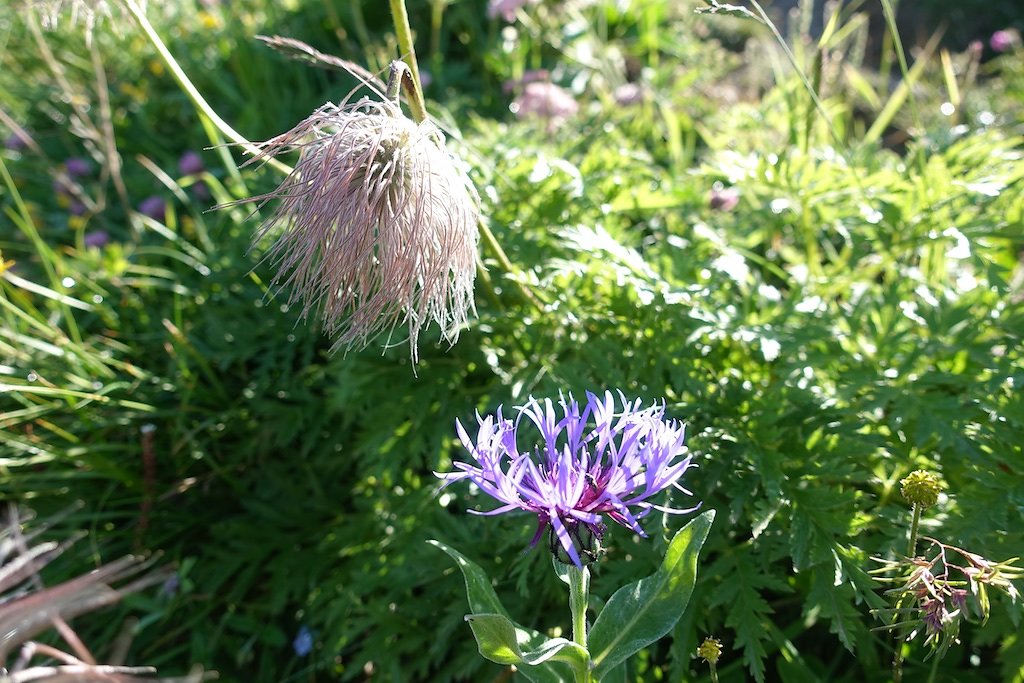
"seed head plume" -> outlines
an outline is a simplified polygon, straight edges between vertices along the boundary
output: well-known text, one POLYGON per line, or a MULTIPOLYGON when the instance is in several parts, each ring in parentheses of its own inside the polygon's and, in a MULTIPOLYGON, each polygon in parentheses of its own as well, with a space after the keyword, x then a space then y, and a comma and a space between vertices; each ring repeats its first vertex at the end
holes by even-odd
MULTIPOLYGON (((265 143, 258 161, 297 149, 301 155, 292 172, 275 191, 249 201, 278 201, 273 213, 260 227, 255 241, 283 229, 265 257, 278 269, 272 284, 288 290, 288 304, 301 301, 303 317, 319 311, 327 333, 335 338, 334 348, 363 348, 378 334, 406 324, 413 363, 417 361, 417 340, 423 327, 436 320, 446 341, 454 344, 472 309, 476 262, 478 209, 470 182, 446 149, 441 132, 430 122, 417 123, 404 116, 397 102, 397 87, 389 87, 388 97, 380 101, 364 98, 355 103, 325 104, 291 130, 265 143)), ((392 86, 403 68, 392 68, 392 86)))

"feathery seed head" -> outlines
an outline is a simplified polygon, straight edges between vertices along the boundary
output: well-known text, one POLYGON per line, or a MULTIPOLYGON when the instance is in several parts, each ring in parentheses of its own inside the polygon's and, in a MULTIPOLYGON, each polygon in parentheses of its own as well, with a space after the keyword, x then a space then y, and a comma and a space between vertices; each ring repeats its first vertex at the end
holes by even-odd
POLYGON ((276 198, 278 207, 260 229, 255 240, 284 228, 266 256, 278 268, 273 283, 290 291, 288 303, 301 301, 303 317, 319 310, 327 333, 336 338, 334 348, 363 348, 379 333, 407 324, 413 363, 417 358, 418 333, 432 320, 439 324, 443 337, 453 344, 473 307, 472 293, 475 278, 478 212, 470 182, 447 151, 441 133, 430 121, 418 124, 405 117, 396 103, 363 99, 354 104, 326 104, 290 131, 267 142, 259 159, 298 149, 300 157, 291 175, 273 192, 253 199, 261 204, 276 198))

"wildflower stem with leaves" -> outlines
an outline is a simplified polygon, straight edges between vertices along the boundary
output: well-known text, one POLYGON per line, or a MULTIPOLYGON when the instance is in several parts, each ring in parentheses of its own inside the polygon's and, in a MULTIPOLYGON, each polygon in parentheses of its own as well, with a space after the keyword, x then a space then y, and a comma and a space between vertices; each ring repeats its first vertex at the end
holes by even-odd
POLYGON ((563 676, 566 666, 575 683, 596 683, 608 676, 621 674, 626 658, 665 635, 681 616, 695 583, 697 555, 715 515, 707 511, 673 536, 659 571, 614 593, 591 626, 587 618, 590 589, 590 564, 601 559, 606 518, 641 536, 647 535, 638 522, 654 509, 670 514, 692 512, 697 507, 681 510, 650 501, 659 493, 673 488, 690 495, 678 482, 693 463, 685 445, 683 424, 664 418, 664 406, 641 407, 641 402, 607 391, 602 396, 588 392, 586 404, 579 404, 570 396, 557 401, 531 399, 517 409, 515 419, 505 418, 500 407, 494 415, 479 417, 475 438, 457 421, 456 432, 473 462, 453 462, 454 472, 436 473, 447 486, 465 479, 499 503, 498 508, 476 514, 493 515, 521 511, 536 515, 537 525, 531 547, 547 533, 555 574, 568 586, 573 640, 548 637, 514 623, 498 600, 484 571, 456 551, 436 541, 431 542, 456 560, 465 577, 472 614, 466 615, 482 655, 495 662, 515 665, 531 680, 548 680, 550 676, 563 676))

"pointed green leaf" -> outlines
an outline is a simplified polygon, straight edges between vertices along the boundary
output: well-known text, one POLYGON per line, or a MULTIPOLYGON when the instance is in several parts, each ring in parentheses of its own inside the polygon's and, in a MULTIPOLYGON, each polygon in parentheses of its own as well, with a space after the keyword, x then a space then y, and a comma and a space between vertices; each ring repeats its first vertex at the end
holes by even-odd
POLYGON ((522 649, 525 644, 528 648, 532 645, 524 637, 524 632, 505 616, 498 614, 473 614, 466 617, 475 636, 482 656, 500 664, 511 664, 520 665, 524 663, 534 665, 540 664, 548 660, 565 661, 575 668, 586 667, 587 657, 586 650, 576 643, 563 638, 544 638, 537 649, 522 649))
POLYGON ((613 669, 602 678, 601 683, 626 683, 626 663, 624 662, 613 669))
POLYGON ((463 574, 471 613, 467 618, 476 637, 481 654, 487 658, 500 663, 516 663, 518 670, 527 678, 535 683, 561 683, 573 680, 572 672, 562 661, 570 661, 574 655, 568 650, 565 656, 542 657, 537 664, 531 664, 525 653, 539 657, 551 647, 552 640, 537 631, 523 627, 511 621, 493 588, 489 578, 483 569, 452 548, 436 540, 429 540, 428 543, 442 550, 454 560, 463 574), (510 652, 522 658, 519 663, 492 658, 485 650, 485 646, 477 632, 477 628, 486 629, 487 648, 494 648, 495 656, 508 656, 510 652), (495 624, 493 617, 502 617, 513 630, 513 636, 510 640, 507 632, 495 632, 505 627, 495 624), (507 646, 509 642, 514 643, 517 650, 507 650, 498 646, 501 642, 507 646))
POLYGON ((436 547, 448 554, 456 563, 464 576, 465 583, 471 612, 475 614, 500 614, 507 617, 508 615, 495 592, 487 575, 480 567, 452 548, 436 540, 428 540, 427 543, 436 547))
POLYGON ((670 543, 661 567, 652 575, 620 589, 611 597, 592 627, 589 642, 593 655, 594 673, 598 680, 636 652, 665 635, 681 616, 689 600, 696 578, 697 557, 714 520, 714 511, 708 511, 693 520, 676 534, 670 543))

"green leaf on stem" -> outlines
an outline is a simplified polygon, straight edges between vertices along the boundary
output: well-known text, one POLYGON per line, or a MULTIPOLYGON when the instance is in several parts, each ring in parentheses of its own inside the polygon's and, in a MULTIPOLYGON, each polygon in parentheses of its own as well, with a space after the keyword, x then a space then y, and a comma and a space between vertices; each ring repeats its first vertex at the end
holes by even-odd
POLYGON ((536 665, 550 660, 567 662, 574 668, 587 667, 587 652, 583 647, 564 638, 549 639, 542 636, 540 647, 536 649, 523 649, 522 645, 531 645, 527 642, 521 642, 524 631, 505 616, 498 614, 473 614, 465 616, 475 636, 482 656, 499 664, 536 665))
POLYGON ((633 654, 664 636, 676 623, 686 608, 696 580, 697 557, 714 519, 714 511, 707 511, 693 520, 676 534, 670 543, 661 567, 652 575, 620 589, 612 596, 597 618, 590 632, 589 646, 593 656, 594 676, 599 680, 633 654))
POLYGON ((489 578, 483 569, 452 548, 436 540, 427 541, 454 559, 463 575, 471 612, 467 617, 481 653, 487 659, 503 664, 515 664, 520 673, 535 683, 561 683, 573 680, 572 672, 563 662, 573 662, 574 667, 581 661, 586 662, 586 651, 581 647, 564 639, 550 639, 535 630, 526 628, 512 621, 493 588, 489 578))

